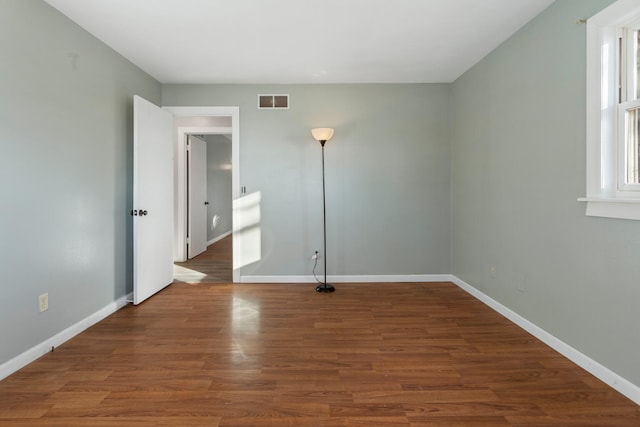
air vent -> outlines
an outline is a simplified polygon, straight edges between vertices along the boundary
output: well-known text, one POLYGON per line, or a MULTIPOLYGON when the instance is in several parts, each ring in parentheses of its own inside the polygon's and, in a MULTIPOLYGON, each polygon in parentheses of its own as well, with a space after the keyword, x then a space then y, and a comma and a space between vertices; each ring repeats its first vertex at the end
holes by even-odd
POLYGON ((258 97, 258 109, 289 109, 289 94, 259 94, 258 97))

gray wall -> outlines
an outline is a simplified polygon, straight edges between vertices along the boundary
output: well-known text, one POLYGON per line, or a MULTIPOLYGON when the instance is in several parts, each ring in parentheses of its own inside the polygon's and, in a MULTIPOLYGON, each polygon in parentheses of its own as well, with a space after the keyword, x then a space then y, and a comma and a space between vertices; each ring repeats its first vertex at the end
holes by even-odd
POLYGON ((12 358, 99 310, 131 290, 131 223, 127 212, 131 208, 132 94, 139 94, 159 104, 161 85, 40 0, 3 0, 0 16, 0 169, 1 230, 0 247, 0 270, 2 277, 0 304, 0 364, 12 358), (47 312, 38 313, 38 294, 49 292, 50 307, 47 312))
POLYGON ((640 333, 640 222, 586 217, 585 206, 575 200, 585 194, 585 66, 586 27, 576 21, 593 15, 611 2, 596 0, 562 0, 554 4, 453 84, 454 116, 452 147, 453 232, 453 273, 575 348, 640 386, 640 333), (496 266, 495 278, 490 277, 491 264, 496 266))
POLYGON ((310 134, 310 128, 322 126, 335 127, 335 135, 326 147, 328 273, 344 275, 375 274, 437 274, 450 272, 450 154, 450 84, 417 85, 301 85, 271 86, 237 85, 163 85, 163 105, 232 105, 240 107, 240 185, 247 187, 248 193, 261 192, 262 260, 243 268, 242 275, 307 275, 311 273, 310 255, 322 246, 321 150, 310 134), (257 110, 258 93, 289 93, 291 109, 286 110, 257 110))
POLYGON ((231 140, 223 135, 205 135, 207 150, 207 195, 209 203, 207 211, 207 241, 210 241, 232 230, 232 175, 231 164, 232 166, 231 140), (213 224, 214 217, 218 218, 217 224, 213 224))

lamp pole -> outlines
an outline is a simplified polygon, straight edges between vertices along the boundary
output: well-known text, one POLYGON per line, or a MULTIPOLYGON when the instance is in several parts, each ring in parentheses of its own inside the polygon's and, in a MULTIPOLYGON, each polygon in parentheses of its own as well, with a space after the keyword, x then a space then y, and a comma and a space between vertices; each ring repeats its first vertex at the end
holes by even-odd
POLYGON ((316 287, 316 292, 331 292, 335 291, 335 287, 327 283, 327 262, 326 239, 326 202, 325 179, 325 170, 324 151, 324 147, 327 140, 321 140, 320 142, 322 149, 322 180, 323 202, 323 248, 324 270, 324 283, 316 287))
POLYGON ((326 229, 326 198, 325 175, 325 167, 324 150, 325 144, 333 135, 335 129, 329 128, 316 128, 311 131, 314 138, 321 144, 322 158, 322 186, 323 208, 323 252, 322 256, 324 257, 324 281, 316 287, 316 292, 327 293, 335 291, 335 287, 327 283, 327 262, 326 229))

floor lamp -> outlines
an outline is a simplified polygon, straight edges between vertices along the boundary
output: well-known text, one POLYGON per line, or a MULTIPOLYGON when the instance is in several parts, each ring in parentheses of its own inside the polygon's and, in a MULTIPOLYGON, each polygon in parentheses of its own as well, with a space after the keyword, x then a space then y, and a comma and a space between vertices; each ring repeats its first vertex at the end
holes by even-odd
POLYGON ((316 141, 320 142, 322 149, 322 181, 323 203, 323 254, 322 254, 324 261, 324 282, 320 284, 316 287, 316 291, 326 293, 333 292, 335 291, 335 287, 327 283, 327 262, 326 239, 326 211, 325 188, 325 178, 324 155, 324 149, 325 143, 333 137, 334 129, 330 128, 315 128, 310 131, 316 141))

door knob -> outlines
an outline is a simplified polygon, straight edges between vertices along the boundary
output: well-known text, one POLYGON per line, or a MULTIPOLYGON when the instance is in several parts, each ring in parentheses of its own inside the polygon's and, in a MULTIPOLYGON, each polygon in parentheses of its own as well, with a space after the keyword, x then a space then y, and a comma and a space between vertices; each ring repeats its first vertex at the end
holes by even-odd
POLYGON ((138 215, 138 211, 136 210, 131 210, 130 215, 132 216, 136 216, 138 215))
POLYGON ((148 213, 148 211, 146 210, 140 210, 139 213, 141 216, 146 216, 148 213))
POLYGON ((209 205, 209 203, 210 202, 206 201, 205 200, 204 205, 209 205))

